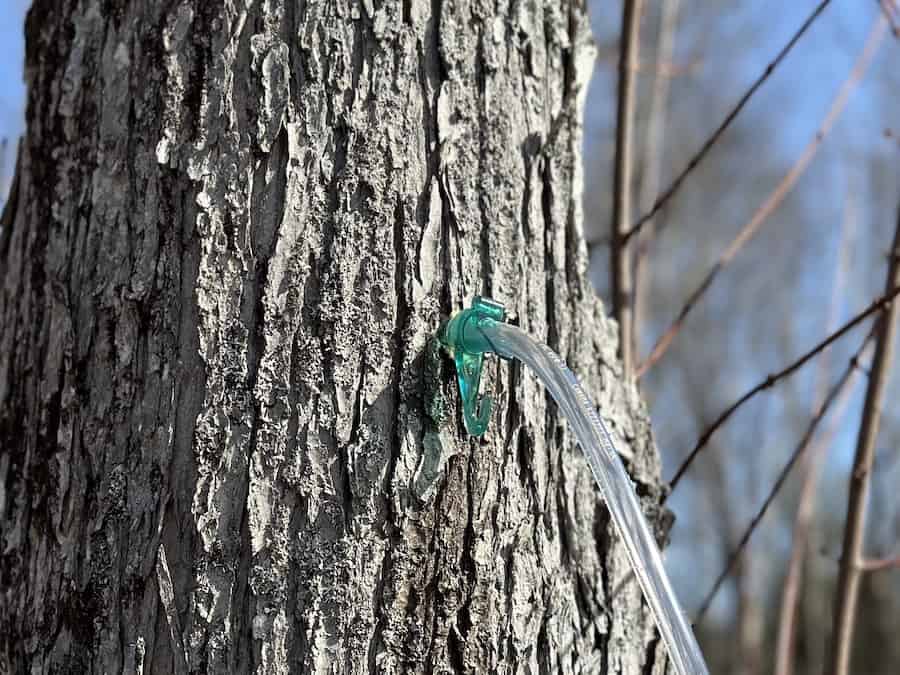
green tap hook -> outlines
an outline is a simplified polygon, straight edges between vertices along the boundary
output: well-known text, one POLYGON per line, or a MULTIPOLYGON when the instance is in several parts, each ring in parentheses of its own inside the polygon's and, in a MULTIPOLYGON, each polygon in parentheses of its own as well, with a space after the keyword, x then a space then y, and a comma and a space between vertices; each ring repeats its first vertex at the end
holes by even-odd
POLYGON ((476 296, 472 302, 472 306, 459 312, 444 323, 439 333, 439 340, 454 358, 463 407, 465 426, 470 435, 479 436, 484 434, 491 414, 492 400, 490 396, 479 397, 479 390, 484 354, 494 352, 494 348, 481 329, 488 325, 505 320, 505 309, 503 305, 488 298, 476 296))

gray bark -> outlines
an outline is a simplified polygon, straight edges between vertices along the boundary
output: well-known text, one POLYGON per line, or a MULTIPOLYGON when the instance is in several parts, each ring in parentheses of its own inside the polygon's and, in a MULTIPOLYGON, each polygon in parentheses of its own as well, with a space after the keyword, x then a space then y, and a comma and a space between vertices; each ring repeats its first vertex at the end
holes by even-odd
POLYGON ((584 6, 448 1, 361 2, 37 0, 27 20, 28 127, 0 241, 0 672, 107 673, 373 672, 662 673, 663 652, 587 467, 564 422, 538 383, 519 367, 492 362, 483 387, 493 391, 496 411, 483 441, 463 434, 452 365, 430 341, 442 318, 480 292, 506 303, 513 320, 560 352, 582 378, 618 435, 649 516, 661 524, 659 467, 644 408, 633 385, 622 383, 615 329, 586 283, 581 211, 581 104, 593 58, 584 6))

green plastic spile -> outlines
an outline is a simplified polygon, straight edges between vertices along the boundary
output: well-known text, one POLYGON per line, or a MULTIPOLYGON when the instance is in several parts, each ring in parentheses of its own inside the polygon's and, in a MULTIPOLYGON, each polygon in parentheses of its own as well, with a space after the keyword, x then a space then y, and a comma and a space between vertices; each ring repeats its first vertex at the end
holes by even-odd
POLYGON ((484 434, 491 414, 492 400, 490 396, 479 397, 479 390, 484 354, 496 352, 482 329, 495 323, 505 321, 505 307, 492 299, 475 296, 470 307, 459 312, 442 325, 439 335, 440 341, 454 358, 463 407, 465 426, 470 435, 479 436, 484 434))

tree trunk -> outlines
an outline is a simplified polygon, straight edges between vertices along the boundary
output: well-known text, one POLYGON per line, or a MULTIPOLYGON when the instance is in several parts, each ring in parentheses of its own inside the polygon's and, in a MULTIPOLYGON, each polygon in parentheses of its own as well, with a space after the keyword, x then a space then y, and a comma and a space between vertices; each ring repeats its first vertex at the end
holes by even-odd
POLYGON ((593 58, 584 5, 430 2, 349 3, 80 0, 36 0, 27 22, 28 130, 0 237, 0 672, 145 673, 343 672, 662 673, 665 659, 636 583, 627 580, 628 562, 573 437, 535 378, 517 366, 492 362, 485 383, 497 402, 488 433, 480 442, 463 433, 453 368, 431 339, 442 318, 480 292, 505 303, 514 321, 561 353, 578 372, 618 434, 648 515, 660 524, 660 476, 645 409, 616 361, 616 331, 586 283, 581 211, 581 104, 593 58))

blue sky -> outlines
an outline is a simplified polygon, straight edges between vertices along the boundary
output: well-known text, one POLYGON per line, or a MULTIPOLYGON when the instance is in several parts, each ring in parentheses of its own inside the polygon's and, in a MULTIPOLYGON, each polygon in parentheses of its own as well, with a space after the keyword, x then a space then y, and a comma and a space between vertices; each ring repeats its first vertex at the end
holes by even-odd
POLYGON ((24 45, 24 19, 28 0, 3 0, 3 5, 0 9, 0 138, 10 138, 10 148, 4 157, 0 157, 0 199, 5 191, 4 177, 10 176, 13 160, 13 142, 24 130, 24 109, 25 89, 23 79, 24 45))
POLYGON ((0 84, 0 136, 14 137, 22 132, 24 124, 24 114, 23 110, 25 90, 23 79, 24 45, 24 20, 27 4, 26 0, 4 0, 4 6, 0 11, 0 84))

